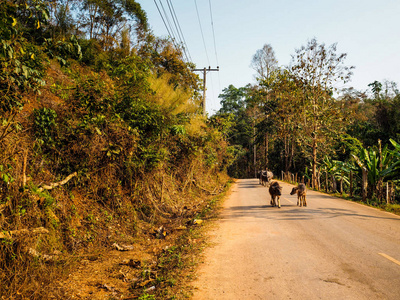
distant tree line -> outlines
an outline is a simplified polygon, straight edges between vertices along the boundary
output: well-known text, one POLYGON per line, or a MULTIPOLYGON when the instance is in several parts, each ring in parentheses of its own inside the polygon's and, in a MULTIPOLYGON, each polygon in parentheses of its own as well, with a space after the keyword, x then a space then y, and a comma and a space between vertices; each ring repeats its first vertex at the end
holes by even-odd
MULTIPOLYGON (((236 161, 228 168, 231 175, 237 177, 254 177, 257 170, 268 168, 280 175, 280 171, 295 173, 309 181, 310 185, 316 188, 326 183, 321 180, 322 173, 329 169, 329 165, 336 161, 336 170, 345 164, 350 164, 355 169, 368 165, 368 160, 375 155, 375 167, 380 170, 380 179, 370 180, 370 196, 380 194, 375 190, 378 180, 396 182, 399 178, 399 155, 397 143, 400 139, 400 113, 398 109, 400 102, 400 93, 396 83, 387 81, 370 83, 365 92, 350 88, 339 90, 337 87, 350 81, 353 67, 345 64, 346 54, 337 53, 336 44, 328 46, 318 43, 315 38, 296 50, 289 67, 279 66, 272 47, 267 44, 254 55, 251 65, 256 71, 256 84, 238 88, 231 85, 223 90, 220 96, 221 108, 211 119, 222 130, 233 148, 236 161), (390 152, 390 164, 378 155, 390 152)), ((361 171, 358 173, 353 170, 353 175, 361 177, 361 171)))

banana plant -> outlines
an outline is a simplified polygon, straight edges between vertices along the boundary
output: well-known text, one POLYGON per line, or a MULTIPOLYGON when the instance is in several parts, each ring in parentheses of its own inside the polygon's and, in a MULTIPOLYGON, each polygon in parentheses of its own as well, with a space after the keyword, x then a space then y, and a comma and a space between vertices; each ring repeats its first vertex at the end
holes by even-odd
MULTIPOLYGON (((323 160, 321 166, 320 165, 320 170, 328 175, 330 175, 333 179, 345 184, 350 185, 350 180, 348 175, 350 171, 354 169, 350 163, 336 160, 332 160, 328 157, 326 156, 323 160)), ((334 184, 334 191, 336 188, 336 181, 334 184)), ((342 190, 342 186, 341 184, 341 188, 342 190)))
POLYGON ((390 169, 390 174, 393 178, 391 179, 396 180, 400 180, 400 144, 395 141, 392 139, 390 139, 391 144, 393 145, 395 149, 392 151, 393 157, 393 161, 392 165, 390 169))
POLYGON ((338 161, 339 160, 334 160, 333 163, 334 163, 336 172, 333 174, 337 180, 342 181, 348 185, 350 185, 350 180, 348 174, 355 169, 350 163, 346 162, 338 161))
POLYGON ((380 189, 384 180, 391 179, 394 177, 399 170, 400 165, 399 160, 399 155, 396 155, 396 151, 391 151, 386 144, 382 150, 381 146, 381 142, 379 140, 379 148, 373 147, 367 149, 363 148, 358 155, 351 154, 355 160, 357 164, 360 168, 365 168, 368 173, 368 183, 377 195, 379 195, 380 189))

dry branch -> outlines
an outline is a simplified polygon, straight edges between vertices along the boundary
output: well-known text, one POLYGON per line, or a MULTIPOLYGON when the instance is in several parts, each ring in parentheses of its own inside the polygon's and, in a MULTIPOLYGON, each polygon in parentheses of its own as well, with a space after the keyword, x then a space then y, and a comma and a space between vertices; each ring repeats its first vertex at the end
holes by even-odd
POLYGON ((26 173, 27 162, 28 150, 25 150, 24 154, 23 167, 23 180, 22 187, 24 188, 26 185, 27 180, 26 173))
POLYGON ((22 229, 18 230, 6 231, 0 232, 0 239, 11 239, 14 237, 24 236, 33 235, 45 234, 49 233, 49 231, 43 227, 37 227, 39 228, 29 229, 22 229))
POLYGON ((9 199, 6 203, 2 204, 0 204, 0 213, 2 213, 2 212, 6 207, 10 205, 10 201, 9 199))
POLYGON ((196 181, 196 180, 193 179, 192 182, 195 186, 204 191, 207 192, 212 195, 217 195, 217 192, 216 192, 218 188, 217 186, 214 190, 215 191, 211 191, 200 186, 196 181))
POLYGON ((43 185, 37 190, 40 192, 44 190, 50 190, 56 187, 61 186, 65 184, 74 177, 77 176, 77 172, 74 172, 68 176, 63 180, 59 182, 55 183, 51 183, 48 185, 43 185))

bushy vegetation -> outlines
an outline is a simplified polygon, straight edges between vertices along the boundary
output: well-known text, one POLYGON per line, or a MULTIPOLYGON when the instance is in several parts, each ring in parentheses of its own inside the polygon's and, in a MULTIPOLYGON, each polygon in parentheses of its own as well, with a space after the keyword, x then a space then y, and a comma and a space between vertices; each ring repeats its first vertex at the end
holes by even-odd
POLYGON ((154 227, 188 221, 198 213, 216 191, 221 191, 227 180, 224 172, 231 161, 231 156, 223 135, 202 116, 199 96, 200 80, 191 70, 191 65, 183 61, 180 51, 172 47, 169 41, 154 37, 148 29, 146 16, 136 1, 75 1, 7 0, 0 3, 0 248, 0 295, 4 298, 46 299, 52 296, 58 299, 65 297, 57 287, 57 282, 80 255, 98 249, 110 247, 116 241, 151 235, 154 227))

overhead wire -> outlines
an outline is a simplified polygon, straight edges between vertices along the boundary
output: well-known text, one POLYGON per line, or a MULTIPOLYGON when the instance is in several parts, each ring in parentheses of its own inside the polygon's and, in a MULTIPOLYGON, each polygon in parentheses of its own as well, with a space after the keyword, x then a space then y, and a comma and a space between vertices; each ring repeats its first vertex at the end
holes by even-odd
POLYGON ((172 34, 172 37, 175 42, 177 41, 175 34, 175 33, 172 26, 168 16, 164 7, 164 5, 163 5, 161 0, 159 0, 161 7, 164 13, 164 15, 166 19, 172 34))
MULTIPOLYGON (((199 14, 198 5, 197 7, 197 2, 198 1, 194 0, 196 10, 199 24, 200 29, 202 37, 202 39, 205 51, 206 56, 208 63, 209 67, 211 64, 210 65, 210 60, 209 58, 207 49, 204 36, 201 22, 199 14)), ((211 79, 211 85, 213 86, 213 85, 212 76, 211 79)), ((212 91, 213 89, 213 87, 212 86, 212 91)), ((206 101, 206 99, 203 100, 206 101)))
POLYGON ((178 37, 180 41, 180 44, 188 62, 191 61, 192 61, 183 33, 177 17, 175 11, 172 1, 173 0, 167 0, 167 2, 176 30, 178 37), (189 59, 190 56, 190 61, 189 59))
MULTIPOLYGON (((161 0, 158 0, 159 4, 154 0, 154 2, 161 17, 165 27, 176 49, 181 49, 188 62, 193 60, 190 54, 185 38, 183 34, 182 28, 177 17, 174 6, 171 0, 165 0, 168 6, 169 11, 172 21, 171 21, 165 8, 161 0)), ((198 6, 196 0, 194 0, 198 21, 201 34, 206 57, 210 67, 210 61, 206 44, 202 25, 199 12, 198 6)), ((216 42, 214 23, 212 11, 211 0, 209 0, 209 9, 210 13, 213 38, 214 52, 217 64, 218 66, 219 64, 216 42)), ((215 98, 213 84, 212 75, 211 78, 211 82, 213 93, 213 98, 215 98)), ((219 74, 218 72, 219 82, 219 86, 221 86, 219 74)))
POLYGON ((170 31, 169 27, 168 27, 167 23, 166 23, 162 13, 156 1, 157 0, 154 0, 154 2, 160 15, 165 26, 169 35, 171 38, 175 47, 177 47, 174 41, 173 36, 170 31))
MULTIPOLYGON (((218 56, 217 49, 217 45, 215 36, 214 21, 213 15, 212 11, 211 0, 208 1, 210 12, 210 16, 212 33, 213 37, 214 49, 215 58, 217 63, 217 66, 219 66, 218 56)), ((213 78, 211 75, 211 83, 213 90, 213 104, 216 105, 218 101, 215 99, 217 99, 219 95, 216 97, 215 98, 214 89, 214 85, 213 78)), ((220 91, 221 89, 221 79, 219 71, 218 73, 218 85, 220 91)))
POLYGON ((171 0, 166 0, 172 20, 171 22, 167 12, 161 0, 158 0, 159 4, 154 0, 154 2, 165 26, 175 48, 177 49, 181 49, 182 53, 185 57, 187 62, 192 61, 190 54, 188 56, 188 48, 186 42, 184 39, 183 34, 172 3, 171 0), (173 25, 175 25, 175 31, 173 26, 173 25))
POLYGON ((178 19, 173 5, 172 0, 167 0, 167 2, 169 2, 171 4, 172 10, 171 14, 175 17, 177 25, 177 29, 178 28, 180 33, 181 39, 182 40, 185 47, 184 46, 184 51, 187 52, 187 55, 190 59, 190 61, 193 61, 190 54, 189 49, 188 47, 183 33, 178 19))
POLYGON ((213 36, 214 48, 215 55, 216 57, 217 65, 219 65, 217 52, 216 43, 215 32, 214 27, 213 16, 212 11, 211 0, 209 0, 210 15, 211 19, 211 24, 213 36))
MULTIPOLYGON (((214 49, 217 65, 218 66, 219 66, 219 62, 218 57, 216 43, 215 33, 213 17, 212 10, 211 0, 209 0, 209 5, 210 13, 211 23, 213 38, 214 45, 214 49)), ((218 72, 219 90, 221 90, 221 86, 220 73, 218 72)), ((214 97, 215 100, 215 95, 213 95, 214 97)))
POLYGON ((200 18, 198 9, 197 2, 198 1, 194 0, 197 14, 199 24, 202 37, 203 43, 205 50, 206 55, 209 66, 210 66, 210 62, 208 54, 206 45, 205 41, 202 27, 200 18))

